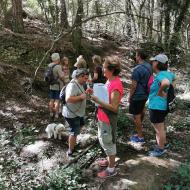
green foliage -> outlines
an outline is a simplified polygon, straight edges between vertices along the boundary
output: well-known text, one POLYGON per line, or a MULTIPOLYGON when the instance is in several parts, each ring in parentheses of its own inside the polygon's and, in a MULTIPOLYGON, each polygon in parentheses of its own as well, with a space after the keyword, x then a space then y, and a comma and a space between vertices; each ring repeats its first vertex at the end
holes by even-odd
POLYGON ((60 190, 58 189, 67 190, 80 189, 84 189, 86 188, 86 184, 81 184, 81 178, 82 180, 81 174, 81 170, 79 168, 75 167, 70 167, 65 169, 64 167, 61 167, 49 174, 49 180, 48 189, 53 190, 60 190))
POLYGON ((117 127, 117 133, 119 137, 127 135, 126 134, 126 130, 129 130, 133 128, 133 123, 131 119, 130 121, 130 119, 123 110, 119 110, 118 118, 117 127))
POLYGON ((170 182, 168 183, 164 186, 164 190, 189 190, 190 184, 190 162, 183 164, 178 168, 177 172, 172 175, 170 179, 170 182))
POLYGON ((29 143, 27 142, 33 143, 35 139, 34 140, 33 132, 33 128, 31 127, 26 127, 28 128, 24 128, 18 131, 14 137, 13 141, 14 147, 15 145, 18 149, 22 148, 23 145, 29 143))

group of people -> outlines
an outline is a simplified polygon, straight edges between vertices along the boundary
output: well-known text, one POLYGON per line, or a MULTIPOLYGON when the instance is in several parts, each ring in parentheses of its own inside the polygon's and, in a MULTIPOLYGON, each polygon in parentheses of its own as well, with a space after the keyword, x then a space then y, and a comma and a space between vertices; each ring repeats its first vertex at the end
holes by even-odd
MULTIPOLYGON (((59 94, 62 87, 66 84, 66 104, 63 105, 62 114, 70 127, 70 132, 68 140, 69 147, 67 153, 68 156, 72 156, 73 152, 75 151, 76 139, 85 121, 84 120, 86 105, 86 101, 88 97, 99 105, 96 112, 96 114, 98 121, 98 138, 101 146, 107 155, 106 159, 99 160, 98 164, 106 169, 98 173, 98 177, 103 178, 116 175, 115 165, 116 149, 116 132, 118 111, 124 91, 122 81, 119 76, 121 69, 121 64, 120 59, 116 56, 108 56, 103 59, 103 63, 100 56, 96 55, 91 58, 95 66, 91 77, 85 60, 82 55, 77 58, 77 62, 74 65, 76 68, 71 75, 71 81, 68 63, 68 60, 65 56, 62 61, 58 53, 53 53, 51 57, 53 62, 48 66, 52 67, 54 65, 53 71, 60 82, 59 84, 51 85, 49 95, 50 100, 49 104, 50 116, 53 117, 58 118, 60 102, 59 99, 59 94), (108 92, 109 102, 107 103, 103 101, 98 97, 94 96, 92 87, 93 83, 105 83, 108 92)), ((136 55, 136 61, 138 64, 133 70, 131 79, 132 81, 129 96, 129 113, 133 114, 135 128, 137 133, 130 137, 130 141, 137 143, 143 143, 145 142, 142 130, 143 126, 142 124, 144 116, 145 106, 148 99, 148 107, 150 114, 150 119, 154 126, 156 133, 157 146, 153 150, 149 152, 149 156, 160 156, 164 154, 167 147, 166 136, 166 129, 164 125, 164 121, 167 114, 167 90, 170 84, 174 81, 175 77, 173 73, 168 71, 168 57, 164 54, 160 54, 150 59, 149 62, 146 61, 148 57, 143 50, 137 50, 136 55), (147 89, 148 83, 154 72, 154 80, 148 93, 147 89)))

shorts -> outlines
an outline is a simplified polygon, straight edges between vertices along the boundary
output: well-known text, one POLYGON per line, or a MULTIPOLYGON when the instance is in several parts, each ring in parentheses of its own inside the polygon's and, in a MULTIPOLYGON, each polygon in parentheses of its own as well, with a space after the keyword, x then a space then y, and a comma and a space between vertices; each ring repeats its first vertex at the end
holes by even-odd
POLYGON ((58 90, 50 90, 49 93, 49 99, 57 100, 61 99, 59 98, 60 92, 59 90, 58 90))
POLYGON ((131 100, 129 106, 129 113, 135 115, 141 114, 143 111, 147 100, 131 100))
POLYGON ((104 150, 107 156, 116 155, 116 143, 113 143, 112 131, 112 127, 109 125, 103 122, 99 121, 98 124, 98 138, 101 146, 104 150))
POLYGON ((84 119, 84 117, 67 118, 65 116, 65 120, 66 120, 70 127, 70 135, 78 136, 76 135, 80 134, 81 127, 85 124, 84 119))
POLYGON ((150 117, 150 121, 153 123, 163 123, 165 120, 166 114, 167 116, 167 111, 161 110, 156 110, 150 109, 149 112, 150 117))

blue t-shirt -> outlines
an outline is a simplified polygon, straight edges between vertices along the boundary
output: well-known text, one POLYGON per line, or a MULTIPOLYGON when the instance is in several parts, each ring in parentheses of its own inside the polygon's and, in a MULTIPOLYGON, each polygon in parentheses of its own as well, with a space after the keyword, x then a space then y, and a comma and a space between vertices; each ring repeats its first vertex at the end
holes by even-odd
POLYGON ((146 100, 148 97, 147 89, 147 85, 150 75, 152 75, 152 69, 151 65, 147 62, 145 62, 143 63, 138 65, 134 68, 131 79, 137 82, 137 86, 135 91, 132 97, 132 100, 146 100))
POLYGON ((150 88, 150 90, 148 106, 149 109, 158 110, 167 110, 167 99, 166 97, 162 97, 158 96, 157 95, 158 92, 160 87, 160 83, 161 83, 163 79, 168 79, 171 85, 172 82, 175 78, 175 74, 171 72, 167 71, 161 71, 155 76, 154 81, 150 88))

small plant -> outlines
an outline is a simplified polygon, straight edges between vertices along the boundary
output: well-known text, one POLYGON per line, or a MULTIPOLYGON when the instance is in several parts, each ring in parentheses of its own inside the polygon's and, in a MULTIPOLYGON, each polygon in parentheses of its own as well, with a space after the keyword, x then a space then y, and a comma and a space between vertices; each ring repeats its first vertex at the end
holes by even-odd
POLYGON ((86 189, 86 184, 82 184, 81 182, 82 178, 81 175, 81 171, 79 168, 75 167, 70 167, 65 169, 64 167, 61 167, 49 174, 49 180, 48 189, 53 190, 60 190, 58 189, 67 190, 82 189, 86 189))
POLYGON ((164 190, 189 190, 190 188, 190 156, 188 159, 188 162, 181 165, 176 172, 172 174, 168 183, 164 186, 164 190))

